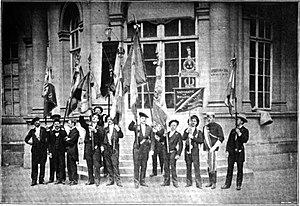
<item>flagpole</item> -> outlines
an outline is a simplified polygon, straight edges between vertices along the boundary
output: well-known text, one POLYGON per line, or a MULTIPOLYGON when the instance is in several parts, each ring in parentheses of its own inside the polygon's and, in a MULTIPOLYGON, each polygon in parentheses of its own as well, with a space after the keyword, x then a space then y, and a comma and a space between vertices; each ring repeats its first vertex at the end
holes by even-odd
POLYGON ((67 112, 69 109, 69 103, 71 98, 69 98, 66 105, 65 114, 64 112, 63 126, 64 126, 65 121, 67 112))
POLYGON ((92 61, 91 57, 91 53, 90 52, 88 59, 89 69, 88 84, 88 100, 89 108, 91 111, 92 114, 92 100, 90 92, 91 90, 91 59, 92 61))
POLYGON ((235 54, 234 52, 234 56, 231 61, 232 61, 232 65, 235 73, 234 76, 234 94, 235 98, 234 96, 235 102, 235 128, 239 127, 238 126, 237 121, 237 110, 238 112, 237 106, 237 102, 236 87, 236 81, 237 77, 236 79, 237 74, 236 63, 236 59, 235 54))

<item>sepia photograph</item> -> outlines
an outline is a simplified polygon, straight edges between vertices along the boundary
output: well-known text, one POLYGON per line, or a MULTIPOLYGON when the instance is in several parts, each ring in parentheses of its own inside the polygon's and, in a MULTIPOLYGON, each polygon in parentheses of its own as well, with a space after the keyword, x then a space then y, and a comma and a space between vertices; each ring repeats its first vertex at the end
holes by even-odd
POLYGON ((300 5, 298 0, 284 1, 262 1, 242 0, 238 1, 154 0, 1 0, 0 5, 0 55, 1 61, 0 142, 0 178, 0 204, 11 205, 58 205, 62 204, 79 205, 299 205, 298 137, 299 127, 299 51, 300 5))

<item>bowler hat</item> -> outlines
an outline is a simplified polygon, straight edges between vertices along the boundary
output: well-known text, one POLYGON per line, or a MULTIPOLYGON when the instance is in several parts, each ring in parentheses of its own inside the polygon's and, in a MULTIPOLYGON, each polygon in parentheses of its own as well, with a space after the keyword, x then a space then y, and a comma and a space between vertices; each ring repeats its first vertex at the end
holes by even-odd
POLYGON ((240 118, 244 123, 248 122, 248 121, 245 114, 244 114, 241 113, 237 115, 237 118, 240 118))
MULTIPOLYGON (((199 125, 200 120, 199 120, 198 116, 194 115, 193 115, 189 118, 192 119, 196 119, 197 122, 196 127, 199 125)), ((189 124, 189 119, 188 122, 189 124)))
POLYGON ((39 121, 41 119, 38 117, 36 117, 32 119, 31 124, 32 125, 34 125, 36 121, 39 121))
POLYGON ((171 120, 169 123, 169 128, 174 121, 177 125, 178 126, 179 125, 179 121, 177 120, 171 120))
POLYGON ((141 112, 139 112, 139 116, 142 117, 149 118, 145 113, 141 112))
POLYGON ((59 114, 53 114, 51 117, 51 119, 54 119, 52 120, 56 119, 60 119, 61 117, 61 115, 59 114))
POLYGON ((98 106, 94 107, 93 111, 95 111, 98 107, 100 109, 101 113, 103 112, 103 108, 101 106, 98 106))
POLYGON ((215 117, 215 113, 213 112, 206 112, 206 116, 211 116, 215 117))

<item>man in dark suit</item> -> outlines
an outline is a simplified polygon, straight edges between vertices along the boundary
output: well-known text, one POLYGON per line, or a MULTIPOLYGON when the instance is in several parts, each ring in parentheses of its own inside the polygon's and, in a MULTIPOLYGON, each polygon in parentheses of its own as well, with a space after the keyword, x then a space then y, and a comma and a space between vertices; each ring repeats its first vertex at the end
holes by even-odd
POLYGON ((37 185, 38 168, 38 164, 40 164, 39 184, 44 184, 45 166, 47 158, 47 136, 48 136, 45 128, 41 126, 40 127, 40 122, 38 117, 34 117, 30 124, 35 126, 35 127, 29 131, 29 132, 25 138, 25 142, 30 145, 31 145, 32 160, 31 177, 32 181, 31 186, 37 185))
POLYGON ((67 135, 67 134, 63 127, 62 127, 60 123, 60 119, 56 118, 53 122, 53 128, 52 130, 48 130, 49 134, 49 157, 53 159, 55 167, 56 179, 55 185, 56 184, 63 184, 65 183, 65 179, 64 175, 65 171, 65 149, 66 151, 65 143, 65 139, 67 135))
POLYGON ((100 148, 103 143, 104 138, 104 134, 103 127, 97 125, 99 118, 97 114, 93 113, 91 117, 91 123, 89 124, 86 123, 83 116, 79 116, 79 122, 86 132, 84 143, 84 159, 86 159, 88 170, 88 180, 85 185, 91 185, 95 183, 93 172, 94 167, 95 168, 95 172, 96 186, 100 186, 100 175, 101 159, 101 155, 100 148))
POLYGON ((237 117, 237 127, 231 130, 227 143, 226 148, 226 153, 228 156, 228 164, 226 180, 225 185, 222 186, 221 189, 226 189, 230 188, 232 180, 233 173, 234 163, 237 162, 237 181, 236 179, 237 190, 241 190, 241 188, 243 177, 243 164, 245 160, 245 156, 244 143, 248 143, 247 142, 249 138, 249 133, 248 129, 244 127, 244 123, 248 122, 246 116, 243 114, 238 114, 237 117))
MULTIPOLYGON (((152 174, 150 174, 150 177, 157 176, 157 166, 158 168, 157 161, 159 157, 159 162, 161 174, 163 172, 164 160, 164 146, 160 141, 155 138, 154 137, 155 144, 154 149, 154 153, 152 157, 152 174)), ((155 133, 154 135, 156 135, 155 133)))
POLYGON ((186 129, 185 129, 183 134, 182 137, 186 142, 185 147, 185 158, 187 170, 186 183, 186 187, 188 187, 192 186, 192 162, 194 165, 195 175, 196 187, 200 189, 202 189, 202 183, 200 174, 200 170, 199 149, 199 144, 203 143, 203 134, 197 127, 199 124, 199 119, 196 115, 192 115, 188 121, 189 125, 190 126, 186 129))
POLYGON ((219 147, 224 140, 224 136, 222 127, 217 123, 215 121, 215 113, 211 112, 207 112, 206 115, 206 124, 203 129, 204 139, 204 144, 203 148, 205 152, 206 150, 208 155, 207 159, 208 169, 209 180, 209 184, 206 185, 206 187, 211 187, 211 189, 215 189, 216 187, 217 180, 216 159, 216 152, 218 151, 219 147))
POLYGON ((119 162, 119 139, 123 137, 123 133, 120 127, 116 124, 114 124, 113 119, 109 116, 107 116, 106 120, 108 124, 108 126, 104 128, 104 135, 105 133, 104 140, 104 144, 101 148, 102 152, 103 150, 104 157, 105 163, 106 161, 107 168, 109 175, 109 179, 107 185, 108 186, 113 185, 115 181, 117 185, 117 186, 122 187, 121 180, 120 181, 119 162))
POLYGON ((76 162, 79 161, 78 154, 78 146, 79 132, 76 127, 76 123, 77 123, 76 119, 69 119, 67 123, 70 129, 70 131, 65 141, 66 141, 67 155, 67 165, 69 180, 69 185, 74 185, 78 184, 78 180, 77 167, 76 162))
POLYGON ((154 137, 152 129, 149 125, 146 124, 146 118, 148 118, 148 116, 141 112, 139 113, 140 119, 140 124, 137 125, 133 120, 130 124, 128 128, 130 131, 134 131, 135 135, 135 139, 133 147, 133 151, 134 171, 134 180, 135 188, 139 188, 139 185, 147 187, 149 186, 145 183, 145 181, 147 165, 149 154, 152 156, 154 152, 154 137))
POLYGON ((164 177, 164 181, 162 185, 160 186, 169 186, 170 184, 170 166, 171 164, 172 180, 174 187, 178 188, 178 183, 176 171, 176 162, 179 158, 181 154, 183 146, 182 139, 182 137, 180 133, 176 131, 178 124, 179 126, 179 121, 177 120, 171 120, 169 123, 169 127, 172 129, 165 135, 167 136, 161 136, 161 131, 164 131, 162 130, 158 131, 157 134, 161 137, 160 141, 163 142, 164 150, 163 149, 164 161, 164 172, 165 170, 164 177))

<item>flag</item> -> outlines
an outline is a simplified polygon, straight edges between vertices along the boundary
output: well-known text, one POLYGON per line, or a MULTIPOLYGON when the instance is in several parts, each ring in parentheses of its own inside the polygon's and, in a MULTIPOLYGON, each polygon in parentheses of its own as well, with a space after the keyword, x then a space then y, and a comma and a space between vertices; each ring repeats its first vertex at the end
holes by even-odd
POLYGON ((67 115, 68 115, 78 107, 79 104, 79 106, 80 112, 83 113, 87 111, 89 107, 88 103, 89 95, 89 88, 90 76, 90 72, 87 73, 78 83, 76 88, 73 88, 73 89, 68 106, 67 111, 67 115))
POLYGON ((175 112, 184 112, 189 111, 195 108, 204 106, 203 105, 203 98, 204 88, 183 88, 179 89, 175 89, 175 112))
POLYGON ((136 83, 135 85, 137 86, 141 86, 146 83, 146 75, 145 73, 146 69, 145 65, 142 51, 139 38, 138 30, 137 29, 133 38, 133 44, 131 47, 123 69, 123 78, 124 84, 123 82, 124 93, 128 92, 132 82, 132 78, 134 78, 136 83), (131 74, 134 69, 134 75, 131 74))
MULTIPOLYGON (((138 96, 137 83, 135 77, 136 70, 134 61, 133 63, 132 61, 131 70, 131 75, 130 89, 130 102, 131 110, 134 115, 135 119, 137 119, 137 105, 136 105, 138 100, 138 96)), ((133 58, 134 56, 136 54, 133 54, 133 58)))
POLYGON ((226 91, 226 97, 224 102, 227 107, 228 107, 230 115, 232 116, 232 109, 234 106, 234 102, 233 102, 235 98, 236 93, 235 89, 236 73, 236 65, 235 58, 231 60, 232 64, 232 68, 229 79, 226 91))
POLYGON ((94 91, 96 95, 96 99, 100 98, 101 97, 101 93, 100 89, 99 84, 98 84, 93 72, 91 72, 90 76, 91 80, 90 78, 91 87, 94 91))
POLYGON ((50 113, 57 105, 57 101, 56 97, 55 88, 53 84, 51 83, 52 81, 53 76, 52 75, 52 61, 51 54, 49 48, 47 48, 47 60, 46 71, 44 80, 44 84, 43 89, 42 96, 44 99, 44 117, 47 117, 45 116, 50 115, 50 113))
POLYGON ((157 57, 158 57, 156 62, 154 62, 156 65, 156 78, 154 91, 153 106, 153 121, 160 125, 166 129, 166 122, 168 118, 167 111, 167 109, 165 99, 163 94, 162 85, 162 61, 160 61, 159 56, 159 51, 158 47, 156 51, 157 57))

